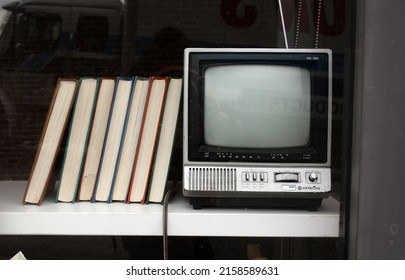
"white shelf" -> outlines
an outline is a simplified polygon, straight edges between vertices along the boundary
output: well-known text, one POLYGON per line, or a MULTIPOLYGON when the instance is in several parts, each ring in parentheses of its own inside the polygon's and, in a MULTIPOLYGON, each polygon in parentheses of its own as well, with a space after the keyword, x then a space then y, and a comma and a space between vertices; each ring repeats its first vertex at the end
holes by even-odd
MULTIPOLYGON (((113 203, 112 204, 83 202, 73 204, 55 203, 54 196, 48 197, 41 206, 31 205, 23 205, 22 201, 26 181, 1 181, 0 186, 0 235, 106 235, 125 236, 132 235, 153 236, 162 235, 163 206, 156 204, 143 205, 137 204, 113 203)), ((332 197, 325 199, 317 212, 302 210, 256 209, 209 209, 193 210, 187 199, 177 193, 169 203, 168 228, 168 236, 216 236, 279 237, 283 236, 296 237, 339 237, 339 203, 332 197)))

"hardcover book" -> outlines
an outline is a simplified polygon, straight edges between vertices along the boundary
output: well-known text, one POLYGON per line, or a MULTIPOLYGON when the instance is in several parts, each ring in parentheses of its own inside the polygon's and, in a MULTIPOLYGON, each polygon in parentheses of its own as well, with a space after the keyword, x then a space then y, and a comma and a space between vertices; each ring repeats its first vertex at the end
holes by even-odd
POLYGON ((78 81, 73 79, 59 79, 55 88, 38 145, 36 151, 36 153, 24 195, 23 202, 27 203, 40 205, 49 191, 53 190, 54 186, 53 176, 55 163, 57 159, 62 140, 65 132, 76 93, 78 81))
POLYGON ((97 95, 99 79, 95 78, 81 78, 79 82, 79 87, 75 102, 71 125, 66 146, 66 150, 63 163, 61 177, 57 195, 57 201, 64 202, 73 202, 75 201, 80 179, 83 164, 92 123, 95 103, 97 95))
POLYGON ((163 109, 167 86, 168 82, 168 78, 154 77, 151 80, 150 90, 147 102, 146 109, 145 118, 143 123, 138 153, 135 160, 128 198, 128 202, 144 202, 146 196, 152 164, 154 154, 155 150, 157 137, 163 109))
POLYGON ((157 148, 155 156, 151 175, 150 179, 151 183, 150 183, 147 201, 150 202, 161 203, 164 197, 165 189, 169 171, 175 136, 180 104, 182 89, 182 79, 171 78, 170 80, 166 98, 162 122, 157 144, 157 148))
POLYGON ((119 160, 119 152, 125 125, 127 120, 127 113, 130 103, 133 90, 134 78, 119 77, 117 80, 112 107, 110 113, 106 136, 103 149, 99 172, 97 176, 95 191, 93 198, 93 202, 99 201, 110 202, 111 193, 117 164, 119 160))
POLYGON ((115 78, 101 78, 100 81, 99 90, 90 136, 82 174, 79 188, 78 199, 80 201, 90 201, 93 195, 102 152, 108 121, 114 92, 115 82, 115 78))
POLYGON ((149 79, 137 77, 135 82, 134 91, 130 107, 128 109, 128 121, 127 121, 120 151, 119 161, 117 165, 111 200, 114 201, 126 201, 131 178, 132 170, 138 148, 139 137, 143 121, 146 102, 149 90, 149 79))

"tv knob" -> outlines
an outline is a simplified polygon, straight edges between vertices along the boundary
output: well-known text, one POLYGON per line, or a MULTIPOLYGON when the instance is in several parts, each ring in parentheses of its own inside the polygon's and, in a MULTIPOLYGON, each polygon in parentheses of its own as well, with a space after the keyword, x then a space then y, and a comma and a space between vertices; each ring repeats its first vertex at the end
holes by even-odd
POLYGON ((308 177, 309 181, 314 182, 316 182, 318 179, 318 174, 314 172, 313 172, 311 173, 310 173, 308 177))

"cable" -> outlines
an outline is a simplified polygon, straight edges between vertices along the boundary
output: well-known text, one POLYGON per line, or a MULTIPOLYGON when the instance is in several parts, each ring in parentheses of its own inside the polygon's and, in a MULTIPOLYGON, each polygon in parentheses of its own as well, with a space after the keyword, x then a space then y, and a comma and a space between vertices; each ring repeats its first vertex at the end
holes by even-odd
POLYGON ((166 193, 164 198, 163 213, 163 248, 164 260, 168 260, 168 209, 169 199, 172 192, 177 183, 177 181, 173 181, 171 185, 166 193))
POLYGON ((288 46, 287 34, 286 31, 284 18, 282 4, 281 5, 281 0, 278 0, 279 8, 280 15, 282 24, 283 32, 285 44, 286 49, 290 48, 288 46))

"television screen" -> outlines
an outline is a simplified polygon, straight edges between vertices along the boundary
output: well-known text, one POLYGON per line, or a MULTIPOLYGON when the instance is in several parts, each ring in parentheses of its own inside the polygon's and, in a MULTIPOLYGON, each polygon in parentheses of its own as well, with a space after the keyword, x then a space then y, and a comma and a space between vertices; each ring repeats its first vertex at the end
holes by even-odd
POLYGON ((330 50, 310 49, 213 49, 186 49, 185 60, 184 131, 186 141, 184 148, 186 161, 200 161, 205 164, 211 162, 219 163, 226 162, 261 164, 329 164, 330 158, 331 124, 331 54, 330 50))
POLYGON ((209 66, 205 69, 203 86, 204 94, 204 140, 206 145, 235 148, 281 148, 302 147, 308 145, 310 140, 311 104, 311 77, 309 69, 298 66, 270 64, 222 64, 209 66))

